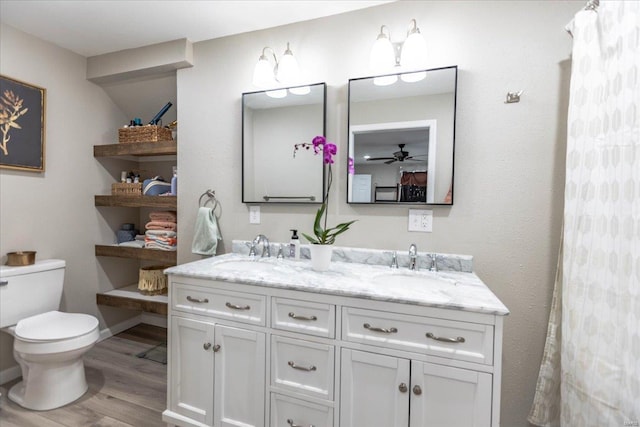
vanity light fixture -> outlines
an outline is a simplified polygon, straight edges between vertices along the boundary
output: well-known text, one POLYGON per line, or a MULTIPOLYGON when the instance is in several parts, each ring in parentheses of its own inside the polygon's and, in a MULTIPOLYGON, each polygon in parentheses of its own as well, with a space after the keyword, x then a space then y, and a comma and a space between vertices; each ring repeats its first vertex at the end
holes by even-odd
POLYGON ((279 62, 273 49, 267 46, 263 49, 260 57, 254 68, 253 79, 253 84, 258 87, 263 88, 268 88, 276 86, 277 84, 290 85, 294 85, 300 81, 300 72, 298 64, 291 50, 288 42, 287 47, 279 62), (276 64, 272 67, 267 54, 269 50, 276 64))
MULTIPOLYGON (((416 20, 412 19, 410 22, 410 27, 407 33, 407 37, 404 42, 396 43, 392 43, 389 29, 384 25, 381 26, 379 34, 372 48, 370 56, 370 68, 378 74, 392 73, 397 68, 402 67, 403 69, 412 70, 424 68, 426 60, 426 42, 419 29, 416 20)), ((413 72, 401 74, 401 79, 406 82, 414 82, 422 80, 426 77, 426 72, 413 72)), ((374 79, 374 84, 380 86, 390 85, 397 81, 397 76, 382 76, 374 79)))

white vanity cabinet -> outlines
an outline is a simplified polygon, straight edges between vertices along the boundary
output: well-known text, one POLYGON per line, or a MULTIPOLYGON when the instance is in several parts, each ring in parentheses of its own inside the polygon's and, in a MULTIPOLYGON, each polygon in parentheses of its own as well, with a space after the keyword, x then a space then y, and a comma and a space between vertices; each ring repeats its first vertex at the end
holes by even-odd
POLYGON ((229 282, 216 275, 195 277, 170 273, 168 408, 162 416, 167 423, 182 426, 356 427, 499 427, 503 316, 508 312, 496 297, 496 312, 466 310, 459 307, 430 306, 427 301, 399 301, 381 291, 377 299, 317 285, 307 290, 284 285, 273 277, 264 276, 245 284, 238 277, 229 282))

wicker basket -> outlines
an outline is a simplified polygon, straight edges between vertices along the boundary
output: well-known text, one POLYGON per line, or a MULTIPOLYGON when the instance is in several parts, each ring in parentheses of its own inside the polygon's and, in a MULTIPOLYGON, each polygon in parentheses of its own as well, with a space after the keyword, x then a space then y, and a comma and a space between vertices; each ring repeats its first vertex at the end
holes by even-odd
POLYGON ((144 126, 135 126, 119 129, 119 143, 129 143, 148 142, 169 141, 173 141, 171 129, 164 127, 153 125, 146 125, 144 126))
POLYGON ((113 196, 142 196, 142 183, 113 183, 111 191, 113 196))
POLYGON ((168 282, 167 277, 162 271, 170 266, 149 266, 140 268, 139 275, 138 290, 145 295, 160 295, 168 292, 168 282))

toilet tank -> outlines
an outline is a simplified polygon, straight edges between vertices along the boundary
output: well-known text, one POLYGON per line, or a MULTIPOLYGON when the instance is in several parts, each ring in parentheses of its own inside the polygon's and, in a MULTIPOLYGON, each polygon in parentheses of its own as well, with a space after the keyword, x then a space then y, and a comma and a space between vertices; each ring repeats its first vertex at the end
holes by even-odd
POLYGON ((65 265, 65 260, 42 260, 28 266, 0 266, 0 327, 2 328, 16 324, 20 320, 35 315, 59 309, 63 288, 65 265))

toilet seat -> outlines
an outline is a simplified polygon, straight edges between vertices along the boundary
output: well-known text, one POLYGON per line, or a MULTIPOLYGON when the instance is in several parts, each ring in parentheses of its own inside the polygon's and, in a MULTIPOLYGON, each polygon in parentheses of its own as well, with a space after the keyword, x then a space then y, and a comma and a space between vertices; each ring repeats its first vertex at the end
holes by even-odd
POLYGON ((15 337, 21 340, 31 342, 48 342, 73 339, 88 334, 98 327, 99 321, 93 316, 80 313, 65 313, 57 311, 51 311, 23 319, 18 322, 15 328, 15 337))

